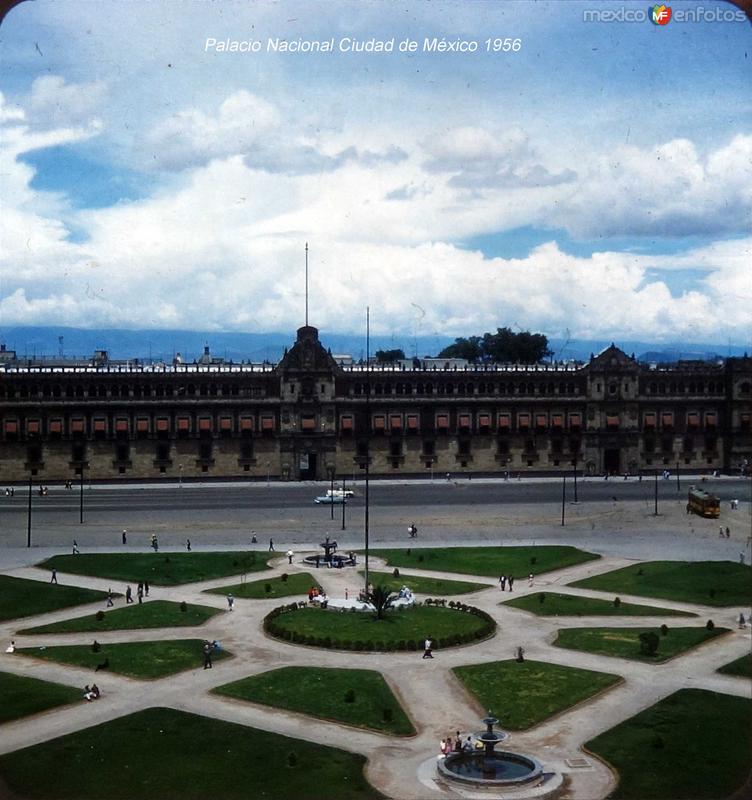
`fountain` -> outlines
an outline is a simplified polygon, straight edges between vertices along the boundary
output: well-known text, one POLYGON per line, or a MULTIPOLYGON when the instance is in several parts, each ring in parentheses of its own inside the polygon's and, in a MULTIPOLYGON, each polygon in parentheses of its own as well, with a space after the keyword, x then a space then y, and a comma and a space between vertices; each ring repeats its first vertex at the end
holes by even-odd
POLYGON ((327 535, 325 541, 319 544, 324 551, 324 555, 317 554, 305 556, 303 560, 307 565, 318 567, 322 565, 337 568, 356 565, 356 556, 354 552, 350 552, 346 555, 339 555, 336 553, 337 549, 337 542, 331 540, 327 535))
POLYGON ((438 762, 438 770, 441 776, 450 780, 480 786, 499 788, 520 786, 540 779, 543 775, 543 766, 532 757, 504 750, 496 751, 495 747, 509 737, 504 731, 494 732, 494 727, 499 721, 488 712, 488 716, 481 721, 487 726, 484 731, 474 735, 474 739, 482 743, 483 748, 468 752, 464 751, 451 753, 438 762))

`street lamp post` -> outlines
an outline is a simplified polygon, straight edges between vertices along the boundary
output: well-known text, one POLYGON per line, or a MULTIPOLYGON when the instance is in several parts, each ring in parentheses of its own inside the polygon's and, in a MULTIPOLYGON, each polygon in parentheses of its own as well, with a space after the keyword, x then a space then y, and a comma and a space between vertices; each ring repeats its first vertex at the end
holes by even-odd
POLYGON ((31 473, 29 477, 28 502, 27 525, 27 547, 31 548, 31 534, 32 524, 31 520, 32 516, 32 502, 33 480, 31 473))
POLYGON ((577 452, 574 453, 573 466, 574 490, 574 503, 578 503, 578 498, 577 475, 577 452))
POLYGON ((84 521, 83 517, 84 511, 84 469, 83 462, 81 462, 80 473, 80 508, 79 521, 82 525, 84 521))
POLYGON ((267 476, 267 487, 271 486, 270 485, 270 462, 268 461, 266 462, 267 476))
POLYGON ((342 481, 342 489, 343 493, 342 502, 342 530, 345 530, 346 526, 345 519, 346 493, 346 477, 343 472, 342 481))
MULTIPOLYGON (((331 498, 330 507, 330 517, 333 521, 334 517, 334 468, 332 468, 330 472, 330 494, 331 498)), ((344 497, 343 499, 343 506, 344 504, 344 497)))
POLYGON ((658 516, 658 471, 656 468, 654 471, 655 475, 654 482, 654 516, 658 516))
POLYGON ((564 474, 562 482, 562 495, 561 518, 561 525, 564 526, 565 524, 565 513, 566 491, 566 476, 564 474))
POLYGON ((680 464, 678 460, 677 461, 676 467, 677 489, 677 493, 680 493, 681 489, 680 482, 680 464))

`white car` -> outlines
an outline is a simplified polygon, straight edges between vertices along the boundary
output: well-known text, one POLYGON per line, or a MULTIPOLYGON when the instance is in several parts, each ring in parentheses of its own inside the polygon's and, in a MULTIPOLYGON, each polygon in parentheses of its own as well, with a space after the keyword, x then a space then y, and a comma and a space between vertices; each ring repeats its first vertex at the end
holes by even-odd
POLYGON ((328 495, 315 497, 314 502, 318 504, 344 504, 346 501, 346 497, 342 495, 328 495))
POLYGON ((326 496, 329 497, 349 498, 354 496, 354 491, 347 489, 336 488, 335 490, 330 489, 326 491, 326 496))

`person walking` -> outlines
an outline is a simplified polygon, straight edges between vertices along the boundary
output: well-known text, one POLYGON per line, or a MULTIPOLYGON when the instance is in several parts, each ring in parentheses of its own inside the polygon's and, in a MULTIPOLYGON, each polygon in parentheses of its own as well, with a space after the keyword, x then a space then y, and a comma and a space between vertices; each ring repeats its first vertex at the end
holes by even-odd
POLYGON ((149 585, 148 581, 144 581, 144 592, 146 597, 150 596, 149 595, 149 585))
POLYGON ((725 535, 723 526, 719 526, 719 536, 720 538, 724 538, 725 535))
POLYGON ((426 637, 424 644, 424 653, 422 657, 424 659, 428 658, 432 659, 433 657, 432 653, 433 643, 431 637, 426 637))
POLYGON ((111 607, 114 606, 113 597, 111 588, 108 589, 107 603, 107 607, 111 607))
POLYGON ((186 541, 186 549, 189 553, 191 550, 191 542, 189 538, 187 538, 186 541))
POLYGON ((274 543, 272 538, 270 538, 269 543, 269 549, 268 547, 269 552, 274 552, 275 550, 274 543))
POLYGON ((129 584, 126 589, 125 597, 126 601, 126 605, 127 604, 133 603, 132 590, 129 584))
POLYGON ((137 586, 137 595, 138 603, 141 604, 143 603, 143 595, 144 591, 142 582, 139 582, 137 586))
POLYGON ((227 596, 228 609, 231 613, 234 609, 234 604, 235 600, 233 594, 229 593, 227 596))
POLYGON ((726 538, 730 538, 730 528, 727 526, 725 529, 725 534, 726 538))
POLYGON ((121 535, 122 545, 126 545, 127 543, 127 529, 123 529, 121 535))
POLYGON ((513 589, 514 577, 510 575, 508 578, 509 590, 511 593, 513 589))
POLYGON ((54 568, 53 567, 50 582, 51 583, 57 584, 58 582, 56 569, 54 568))
POLYGON ((288 558, 288 564, 292 565, 293 561, 293 558, 294 554, 292 550, 288 550, 286 554, 288 558))
POLYGON ((499 578, 500 589, 501 591, 505 591, 507 578, 505 575, 501 575, 499 578))
POLYGON ((75 539, 73 541, 72 550, 72 554, 75 555, 80 553, 79 548, 75 539))
POLYGON ((212 665, 212 661, 211 657, 212 653, 212 647, 210 642, 206 641, 203 646, 204 664, 204 670, 213 668, 212 665))
POLYGON ((533 573, 530 573, 528 579, 528 586, 531 587, 533 586, 534 578, 533 573))

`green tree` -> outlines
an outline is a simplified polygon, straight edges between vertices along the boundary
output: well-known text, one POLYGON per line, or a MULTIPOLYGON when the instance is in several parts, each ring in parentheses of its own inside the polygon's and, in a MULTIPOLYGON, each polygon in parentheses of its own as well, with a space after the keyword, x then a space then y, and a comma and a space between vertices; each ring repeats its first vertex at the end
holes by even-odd
POLYGON ((376 618, 379 620, 383 619, 385 613, 397 597, 397 595, 389 591, 388 587, 381 585, 377 585, 373 590, 369 596, 370 603, 375 607, 376 613, 376 618))
POLYGON ((468 338, 457 338, 453 344, 439 352, 439 358, 464 358, 473 363, 480 361, 491 361, 499 363, 539 363, 552 354, 545 335, 523 331, 516 333, 507 327, 497 329, 496 333, 485 332, 482 336, 472 336, 468 338))
POLYGON ((383 350, 376 350, 375 356, 377 363, 393 363, 399 360, 405 359, 405 355, 403 350, 398 348, 399 349, 383 350))
POLYGON ((483 354, 482 347, 482 338, 478 336, 472 336, 468 338, 457 338, 453 344, 443 349, 438 355, 439 358, 462 358, 474 363, 481 360, 483 354))

